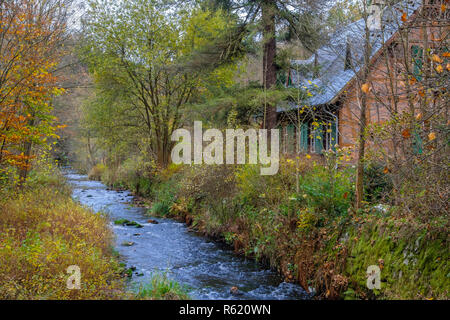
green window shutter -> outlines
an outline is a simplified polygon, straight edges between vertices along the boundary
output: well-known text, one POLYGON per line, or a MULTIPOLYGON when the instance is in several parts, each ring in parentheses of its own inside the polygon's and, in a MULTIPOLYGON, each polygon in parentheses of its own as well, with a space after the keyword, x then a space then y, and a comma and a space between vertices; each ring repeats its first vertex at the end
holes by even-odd
POLYGON ((414 77, 419 81, 423 80, 422 79, 422 75, 423 57, 423 49, 417 45, 413 45, 411 48, 412 53, 413 67, 413 71, 414 77))
POLYGON ((423 141, 418 132, 414 132, 413 137, 413 141, 412 145, 413 151, 415 154, 422 154, 423 150, 423 141))
POLYGON ((306 123, 301 123, 300 130, 300 152, 305 152, 305 154, 308 150, 308 124, 306 123))
POLYGON ((287 80, 288 84, 287 82, 288 87, 291 86, 292 86, 292 76, 290 70, 288 73, 288 82, 287 80))
POLYGON ((332 150, 335 151, 336 151, 336 146, 338 142, 336 132, 337 134, 337 129, 336 122, 332 122, 331 127, 331 134, 330 145, 332 150))
POLYGON ((287 147, 286 149, 288 153, 294 153, 295 149, 295 139, 294 135, 295 135, 294 125, 290 124, 287 127, 287 135, 286 139, 287 147))
POLYGON ((323 146, 323 126, 319 126, 318 129, 315 130, 314 135, 314 149, 316 153, 320 153, 322 152, 324 147, 323 146))

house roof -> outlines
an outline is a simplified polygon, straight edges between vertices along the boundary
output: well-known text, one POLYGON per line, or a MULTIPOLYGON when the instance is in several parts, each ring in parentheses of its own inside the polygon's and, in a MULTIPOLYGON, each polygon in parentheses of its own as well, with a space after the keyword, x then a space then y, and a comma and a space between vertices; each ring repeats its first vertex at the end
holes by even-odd
MULTIPOLYGON (((365 24, 363 18, 338 30, 330 37, 330 42, 317 51, 319 70, 317 78, 313 78, 312 73, 305 72, 305 67, 301 72, 302 66, 313 65, 315 59, 314 55, 305 60, 295 60, 291 61, 292 68, 291 70, 292 82, 295 87, 306 87, 317 92, 306 103, 312 106, 334 103, 344 88, 354 77, 359 70, 363 62, 365 30, 365 24), (347 46, 347 42, 350 43, 352 68, 345 70, 345 63, 347 46)), ((382 14, 382 25, 384 30, 371 31, 370 40, 372 47, 371 57, 374 57, 386 42, 394 36, 402 22, 401 18, 404 11, 408 18, 419 8, 422 2, 421 0, 408 0, 401 2, 390 8, 386 8, 382 14)), ((284 109, 280 107, 278 111, 283 111, 284 109)), ((298 106, 291 105, 294 109, 298 106)))

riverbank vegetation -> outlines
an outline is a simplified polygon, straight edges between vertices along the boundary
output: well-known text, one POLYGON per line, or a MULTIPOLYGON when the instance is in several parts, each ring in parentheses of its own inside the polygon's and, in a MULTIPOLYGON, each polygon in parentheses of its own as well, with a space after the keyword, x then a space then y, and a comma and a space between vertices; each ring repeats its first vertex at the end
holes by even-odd
POLYGON ((128 278, 119 257, 114 249, 114 236, 107 216, 82 206, 71 197, 72 191, 57 167, 46 160, 42 160, 37 163, 33 161, 34 169, 30 173, 26 183, 22 184, 20 189, 12 185, 3 185, 0 194, 0 258, 2 262, 0 268, 0 299, 170 299, 185 299, 189 298, 184 288, 162 275, 156 274, 149 280, 149 284, 135 291, 128 290, 128 278), (81 278, 79 289, 69 289, 67 283, 72 272, 68 272, 67 268, 74 265, 79 267, 81 278))
POLYGON ((426 220, 420 215, 406 214, 404 205, 391 206, 393 199, 386 198, 392 187, 387 178, 380 179, 384 168, 374 166, 366 169, 370 173, 365 207, 357 211, 353 210, 355 169, 351 166, 342 166, 346 156, 344 151, 339 154, 330 153, 325 159, 284 159, 281 163, 280 172, 274 176, 260 176, 258 166, 181 166, 173 165, 146 178, 122 169, 113 174, 105 167, 102 180, 118 188, 126 188, 136 192, 150 203, 149 215, 171 217, 187 223, 193 229, 202 234, 227 243, 239 254, 256 259, 278 270, 289 281, 296 281, 320 298, 405 299, 446 299, 448 295, 449 281, 447 276, 448 258, 447 220, 441 215, 426 220), (367 288, 366 270, 371 264, 381 268, 381 289, 372 291, 367 288))

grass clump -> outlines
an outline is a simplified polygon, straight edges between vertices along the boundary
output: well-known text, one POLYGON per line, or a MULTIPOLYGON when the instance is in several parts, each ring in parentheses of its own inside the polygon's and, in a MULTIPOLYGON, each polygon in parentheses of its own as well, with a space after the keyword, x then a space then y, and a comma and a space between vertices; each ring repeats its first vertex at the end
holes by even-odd
POLYGON ((166 274, 159 274, 157 273, 152 276, 150 283, 140 286, 137 295, 139 299, 166 300, 186 300, 190 298, 187 292, 187 288, 180 285, 179 283, 169 279, 166 274))

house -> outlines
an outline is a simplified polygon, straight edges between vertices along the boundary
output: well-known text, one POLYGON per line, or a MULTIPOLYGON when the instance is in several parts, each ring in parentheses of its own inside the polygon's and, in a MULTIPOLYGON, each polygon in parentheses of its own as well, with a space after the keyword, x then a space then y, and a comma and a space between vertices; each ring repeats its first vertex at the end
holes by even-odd
MULTIPOLYGON (((353 146, 357 142, 359 134, 359 99, 361 84, 358 77, 364 59, 365 21, 361 19, 342 28, 332 35, 329 43, 321 48, 307 60, 293 60, 286 84, 292 87, 307 88, 312 92, 307 100, 300 103, 291 102, 277 108, 279 125, 282 130, 282 151, 287 154, 297 152, 318 153, 339 146, 353 146)), ((407 72, 420 82, 424 53, 423 39, 427 39, 428 46, 433 50, 434 40, 443 32, 448 36, 450 16, 450 8, 443 10, 446 0, 410 0, 402 1, 391 7, 385 6, 384 1, 373 1, 369 10, 368 26, 370 31, 370 43, 372 48, 368 81, 374 89, 368 95, 367 118, 369 123, 380 123, 388 119, 392 112, 390 98, 399 99, 395 104, 395 112, 400 112, 407 107, 407 97, 399 91, 395 98, 386 90, 387 74, 394 69, 386 67, 386 60, 394 65, 402 59, 412 64, 407 69, 398 67, 396 78, 407 72), (403 54, 402 46, 404 42, 398 29, 408 25, 407 53, 403 54), (423 25, 418 17, 428 17, 434 24, 423 25)))

